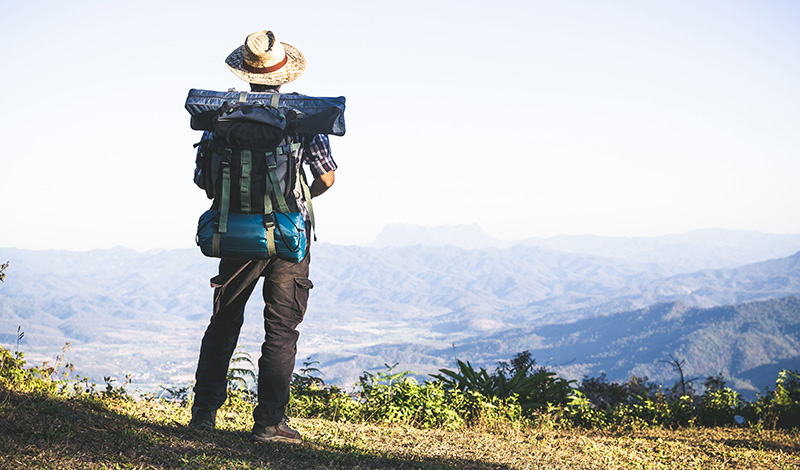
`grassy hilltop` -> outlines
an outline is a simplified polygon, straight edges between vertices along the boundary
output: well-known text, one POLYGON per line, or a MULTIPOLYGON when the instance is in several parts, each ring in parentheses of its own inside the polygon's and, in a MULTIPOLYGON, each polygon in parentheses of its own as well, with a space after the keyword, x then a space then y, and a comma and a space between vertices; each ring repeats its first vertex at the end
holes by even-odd
MULTIPOLYGON (((614 425, 589 426, 589 418, 566 419, 563 407, 548 406, 528 415, 513 405, 516 399, 492 400, 473 393, 480 401, 467 401, 462 416, 452 416, 453 409, 436 411, 451 417, 437 425, 433 419, 422 419, 423 405, 406 414, 398 403, 411 403, 409 390, 433 408, 439 387, 416 385, 403 379, 403 374, 383 374, 372 381, 371 395, 359 402, 312 379, 310 375, 298 376, 292 410, 294 416, 312 415, 314 406, 323 406, 316 414, 336 419, 296 418, 291 421, 306 437, 302 445, 250 443, 249 439, 252 405, 247 392, 232 385, 231 398, 219 412, 217 431, 199 432, 187 429, 190 403, 179 398, 170 401, 152 397, 135 399, 109 379, 101 391, 87 379, 61 380, 61 366, 27 367, 21 355, 0 351, 0 468, 98 468, 102 469, 145 468, 312 469, 320 468, 499 469, 551 468, 556 469, 800 469, 800 431, 796 428, 772 429, 762 424, 734 427, 702 427, 692 418, 686 425, 658 426, 623 419, 614 425), (363 406, 374 408, 363 415, 363 406)), ((536 374, 525 374, 523 382, 536 374)))

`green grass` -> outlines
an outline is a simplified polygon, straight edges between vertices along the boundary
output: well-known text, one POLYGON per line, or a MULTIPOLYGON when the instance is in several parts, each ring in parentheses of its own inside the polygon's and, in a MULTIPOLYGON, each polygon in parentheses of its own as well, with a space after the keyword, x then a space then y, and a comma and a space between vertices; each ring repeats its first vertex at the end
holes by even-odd
POLYGON ((290 423, 304 434, 303 444, 251 443, 247 436, 252 422, 247 405, 237 403, 223 407, 218 416, 218 431, 195 432, 186 428, 190 408, 158 400, 133 400, 123 397, 80 396, 66 397, 39 390, 21 390, 2 385, 0 389, 0 468, 17 469, 134 469, 157 468, 241 469, 348 469, 352 468, 419 469, 523 469, 527 468, 582 469, 800 469, 800 431, 796 429, 771 431, 742 428, 706 428, 652 429, 624 432, 597 431, 517 426, 481 425, 449 431, 438 429, 421 430, 405 426, 351 424, 314 419, 294 419, 290 423))

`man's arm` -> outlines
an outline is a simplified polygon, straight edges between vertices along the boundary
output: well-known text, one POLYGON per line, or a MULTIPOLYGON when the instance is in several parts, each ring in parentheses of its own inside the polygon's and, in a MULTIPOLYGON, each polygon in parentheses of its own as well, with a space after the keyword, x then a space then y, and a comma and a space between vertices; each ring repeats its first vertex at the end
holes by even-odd
POLYGON ((311 197, 314 198, 326 192, 334 183, 334 171, 338 168, 332 157, 328 137, 327 135, 321 134, 313 136, 310 140, 304 141, 304 158, 306 162, 311 168, 314 178, 310 188, 311 197))
POLYGON ((325 173, 314 179, 310 188, 311 197, 313 198, 318 196, 322 194, 328 190, 334 183, 335 179, 334 171, 332 170, 325 173))

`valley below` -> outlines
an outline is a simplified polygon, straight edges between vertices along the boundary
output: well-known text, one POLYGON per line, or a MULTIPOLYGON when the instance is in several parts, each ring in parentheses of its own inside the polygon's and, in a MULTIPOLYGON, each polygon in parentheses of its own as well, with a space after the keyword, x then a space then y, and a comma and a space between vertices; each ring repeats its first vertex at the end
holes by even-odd
MULTIPOLYGON (((670 386, 678 378, 666 360, 669 355, 686 360, 686 373, 700 380, 722 373, 731 386, 751 398, 773 383, 781 368, 800 369, 800 236, 714 231, 650 239, 566 238, 524 241, 513 245, 480 246, 487 237, 455 237, 461 246, 425 243, 448 238, 448 233, 431 234, 429 229, 405 229, 400 243, 387 234, 379 246, 366 247, 314 244, 311 278, 315 283, 298 345, 298 366, 311 361, 326 382, 350 389, 364 371, 411 370, 421 380, 443 368, 455 369, 455 358, 489 369, 527 349, 538 364, 574 380, 605 373, 610 380, 627 380, 633 373, 670 386)), ((217 262, 192 249, 142 252, 121 248, 85 252, 31 251, 0 247, 0 257, 11 262, 6 280, 0 287, 0 343, 14 351, 18 346, 30 362, 57 362, 66 341, 70 344, 61 361, 76 365, 72 376, 87 376, 100 385, 110 376, 120 383, 130 374, 132 390, 149 391, 191 384, 202 335, 211 313, 212 290, 207 280, 215 274, 217 262)), ((239 345, 256 362, 263 337, 259 288, 248 303, 239 345)))

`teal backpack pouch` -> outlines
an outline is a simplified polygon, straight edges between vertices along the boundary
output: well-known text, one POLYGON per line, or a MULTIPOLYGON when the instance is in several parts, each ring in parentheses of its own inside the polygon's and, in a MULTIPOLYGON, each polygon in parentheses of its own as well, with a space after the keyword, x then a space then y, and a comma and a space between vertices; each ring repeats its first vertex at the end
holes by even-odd
POLYGON ((277 212, 266 215, 260 214, 249 214, 230 212, 227 216, 226 231, 218 233, 220 212, 211 208, 199 218, 196 242, 205 256, 235 259, 270 259, 270 244, 274 245, 275 257, 292 262, 297 263, 304 259, 307 249, 307 239, 304 219, 301 213, 283 213, 277 212))

